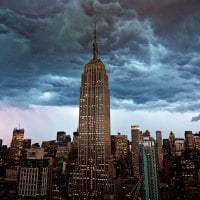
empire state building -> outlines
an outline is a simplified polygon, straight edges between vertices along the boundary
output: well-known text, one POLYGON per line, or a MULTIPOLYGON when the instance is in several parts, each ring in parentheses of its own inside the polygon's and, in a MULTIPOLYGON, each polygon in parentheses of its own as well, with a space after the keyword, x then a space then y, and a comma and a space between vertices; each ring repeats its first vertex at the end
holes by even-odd
POLYGON ((98 53, 98 44, 96 38, 96 27, 94 31, 92 59, 85 65, 81 80, 80 95, 79 122, 79 133, 77 141, 78 149, 78 157, 69 185, 69 195, 70 199, 85 199, 90 200, 95 199, 103 199, 105 195, 113 193, 112 171, 111 156, 111 148, 110 125, 110 105, 109 82, 104 63, 101 60, 98 53))

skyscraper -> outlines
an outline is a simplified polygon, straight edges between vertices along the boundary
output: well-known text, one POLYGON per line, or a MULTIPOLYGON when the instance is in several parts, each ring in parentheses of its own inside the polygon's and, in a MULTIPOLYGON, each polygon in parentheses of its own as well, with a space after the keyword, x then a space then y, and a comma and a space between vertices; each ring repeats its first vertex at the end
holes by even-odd
POLYGON ((162 132, 160 131, 156 131, 156 142, 157 152, 158 160, 159 164, 158 162, 159 169, 162 169, 163 156, 162 145, 162 132))
POLYGON ((15 128, 13 131, 13 135, 12 140, 10 147, 9 154, 9 159, 12 161, 18 161, 20 160, 22 156, 22 152, 24 140, 24 129, 19 129, 15 128))
POLYGON ((149 137, 144 137, 142 141, 140 143, 140 166, 141 174, 143 177, 143 185, 142 190, 143 200, 157 200, 159 199, 158 186, 158 178, 156 162, 155 143, 156 142, 149 137))
POLYGON ((77 139, 78 151, 78 157, 75 168, 72 175, 72 178, 69 184, 69 193, 70 199, 102 199, 105 194, 112 192, 112 168, 110 163, 111 155, 110 119, 110 101, 108 77, 106 73, 105 65, 104 64, 99 57, 98 50, 98 45, 96 39, 96 27, 94 31, 93 50, 92 59, 85 65, 81 80, 80 95, 79 120, 79 134, 77 139))
POLYGON ((137 125, 133 126, 131 126, 131 130, 132 144, 132 157, 133 169, 133 173, 134 177, 140 178, 138 177, 140 177, 139 168, 139 144, 141 135, 140 132, 140 127, 137 125))

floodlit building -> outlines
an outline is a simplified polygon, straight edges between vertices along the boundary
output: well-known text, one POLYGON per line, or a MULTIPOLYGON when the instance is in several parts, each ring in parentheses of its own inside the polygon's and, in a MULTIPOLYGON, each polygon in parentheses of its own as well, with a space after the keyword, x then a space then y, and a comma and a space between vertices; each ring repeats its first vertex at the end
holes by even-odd
POLYGON ((12 161, 19 161, 22 157, 22 153, 24 142, 24 129, 19 129, 15 128, 13 131, 13 135, 9 151, 9 159, 12 161))
POLYGON ((79 121, 79 131, 77 139, 78 157, 69 185, 69 195, 70 199, 99 199, 112 197, 113 189, 113 182, 112 180, 113 176, 111 160, 111 147, 110 124, 110 98, 108 78, 104 64, 99 57, 98 50, 98 45, 96 39, 96 30, 94 31, 93 50, 92 59, 85 66, 81 81, 80 94, 79 121))

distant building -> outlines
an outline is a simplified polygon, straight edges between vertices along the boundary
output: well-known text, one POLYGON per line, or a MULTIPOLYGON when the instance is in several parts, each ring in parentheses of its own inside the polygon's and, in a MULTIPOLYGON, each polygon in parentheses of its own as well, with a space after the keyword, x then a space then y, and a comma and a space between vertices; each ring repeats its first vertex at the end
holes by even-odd
MULTIPOLYGON (((5 179, 5 182, 1 181, 1 186, 3 185, 7 188, 7 192, 9 197, 8 199, 14 199, 16 198, 16 194, 18 186, 18 180, 19 170, 19 166, 12 166, 8 168, 7 166, 6 171, 6 175, 4 181, 5 179)), ((4 199, 3 197, 2 199, 4 199)))
POLYGON ((114 156, 115 159, 121 159, 126 157, 127 156, 128 148, 128 140, 127 135, 121 135, 119 132, 118 135, 111 135, 111 151, 114 156))
POLYGON ((163 159, 162 174, 162 182, 168 184, 170 184, 171 180, 170 166, 171 164, 171 155, 170 146, 169 139, 163 139, 163 159))
POLYGON ((27 150, 27 154, 26 159, 43 159, 44 157, 44 149, 42 148, 31 148, 27 150))
POLYGON ((56 153, 57 149, 57 144, 55 140, 52 140, 48 141, 43 141, 41 147, 44 148, 45 156, 47 158, 51 158, 49 157, 54 158, 55 158, 56 153))
POLYGON ((24 149, 29 149, 31 146, 31 139, 24 139, 23 146, 24 149))
POLYGON ((22 161, 19 173, 19 177, 18 194, 19 197, 28 198, 35 198, 44 199, 48 196, 50 188, 49 188, 51 176, 50 173, 49 159, 24 159, 26 160, 22 160, 22 161))
POLYGON ((40 144, 39 143, 35 143, 31 145, 31 148, 40 148, 40 144))
POLYGON ((8 154, 8 149, 6 145, 2 145, 0 148, 0 177, 5 177, 7 164, 8 154))
POLYGON ((58 131, 57 134, 57 142, 58 146, 65 146, 66 144, 66 132, 62 131, 58 131))
POLYGON ((194 140, 195 142, 194 137, 194 136, 192 132, 193 131, 185 131, 185 148, 188 150, 192 150, 196 147, 195 146, 194 140))
POLYGON ((185 149, 185 142, 184 138, 175 138, 175 153, 177 156, 181 156, 185 149))
POLYGON ((131 150, 132 154, 133 175, 138 178, 140 177, 139 166, 139 143, 141 139, 141 134, 140 127, 137 125, 133 126, 131 126, 131 134, 132 142, 132 146, 131 150))
POLYGON ((22 155, 22 159, 26 159, 27 151, 27 150, 31 148, 31 139, 24 139, 23 144, 22 155))
POLYGON ((182 175, 181 176, 183 179, 184 187, 187 188, 193 186, 197 186, 198 182, 198 174, 200 167, 200 153, 198 151, 194 150, 192 151, 185 151, 182 156, 181 159, 181 167, 180 171, 182 171, 182 175))
POLYGON ((172 132, 170 132, 169 137, 170 150, 172 153, 175 152, 175 134, 172 132))
POLYGON ((13 135, 10 147, 9 154, 9 160, 14 161, 19 161, 22 157, 22 153, 24 142, 24 129, 19 129, 15 128, 13 131, 13 135))
POLYGON ((163 159, 163 152, 162 147, 163 143, 162 138, 162 132, 160 131, 156 131, 156 146, 157 150, 158 164, 160 171, 162 169, 163 159))
POLYGON ((171 157, 171 151, 169 139, 163 139, 163 156, 169 158, 171 157))
POLYGON ((10 183, 14 182, 17 183, 18 178, 19 166, 13 166, 11 167, 6 169, 6 177, 5 178, 6 182, 10 183))
POLYGON ((3 141, 4 140, 0 139, 0 147, 2 147, 3 141))
POLYGON ((195 149, 200 151, 200 133, 196 133, 195 135, 194 133, 194 137, 195 149))
POLYGON ((155 142, 152 140, 150 140, 150 136, 148 139, 146 132, 143 141, 140 141, 140 165, 141 175, 143 179, 142 192, 143 200, 150 200, 150 199, 154 200, 158 200, 159 198, 158 176, 158 172, 156 164, 156 163, 155 142))
POLYGON ((71 143, 67 144, 69 145, 63 146, 58 146, 56 154, 56 158, 62 158, 66 160, 68 160, 70 151, 71 151, 71 143))

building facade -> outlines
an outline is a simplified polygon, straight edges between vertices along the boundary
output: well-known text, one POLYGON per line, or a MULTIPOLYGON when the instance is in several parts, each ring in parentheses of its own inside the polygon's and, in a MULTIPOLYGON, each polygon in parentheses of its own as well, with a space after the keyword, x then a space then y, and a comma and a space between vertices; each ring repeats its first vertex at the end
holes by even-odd
POLYGON ((111 147, 112 154, 114 157, 114 158, 118 160, 118 159, 122 159, 126 157, 128 153, 128 139, 127 135, 121 135, 119 132, 118 135, 112 135, 111 138, 111 143, 112 149, 111 147))
POLYGON ((57 134, 57 142, 58 146, 65 146, 66 144, 66 132, 62 131, 58 131, 57 134))
POLYGON ((19 173, 19 177, 18 196, 20 197, 24 197, 34 199, 47 197, 49 192, 49 188, 50 178, 51 178, 50 173, 49 160, 47 159, 26 159, 22 161, 19 173))
POLYGON ((110 120, 110 99, 108 78, 104 64, 99 57, 98 52, 98 45, 96 39, 96 29, 94 32, 93 51, 93 55, 91 60, 85 66, 81 81, 80 94, 79 121, 79 134, 77 138, 78 154, 78 158, 69 185, 69 199, 101 199, 107 196, 112 196, 113 188, 112 181, 113 171, 112 173, 111 154, 110 120))
POLYGON ((132 155, 133 171, 134 178, 135 177, 139 178, 140 177, 139 166, 139 143, 141 138, 140 127, 137 125, 133 126, 131 126, 131 130, 132 144, 132 150, 131 148, 132 155))
POLYGON ((16 161, 18 162, 22 157, 22 153, 24 142, 24 129, 19 129, 15 128, 13 131, 13 135, 9 151, 9 160, 12 161, 16 161))
POLYGON ((157 150, 158 164, 160 171, 162 169, 163 159, 163 152, 162 147, 163 143, 162 138, 162 132, 160 131, 156 131, 156 144, 157 150))
POLYGON ((143 181, 142 190, 142 194, 143 200, 157 200, 159 199, 158 182, 158 172, 156 162, 155 142, 149 138, 145 137, 140 143, 140 166, 141 174, 143 181))

